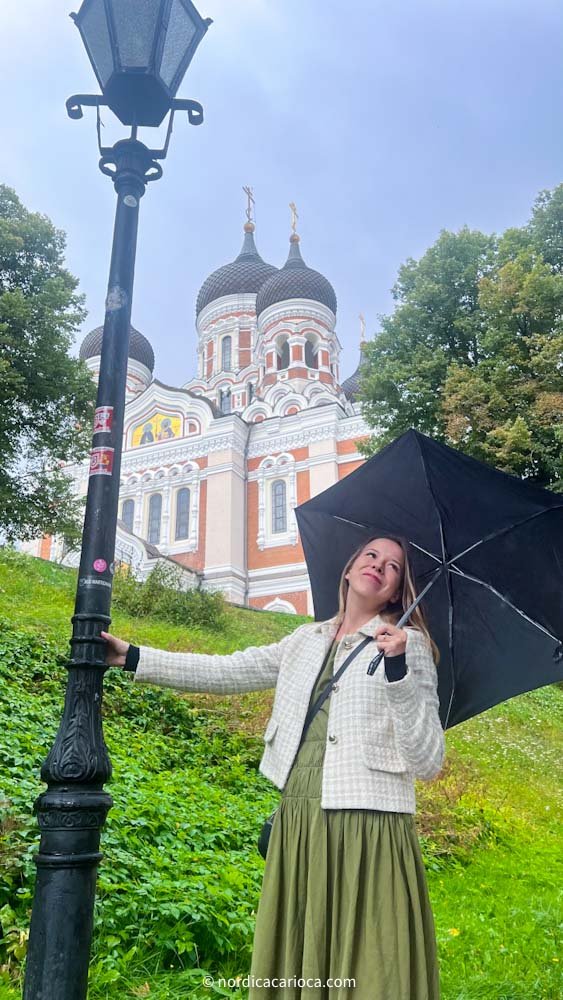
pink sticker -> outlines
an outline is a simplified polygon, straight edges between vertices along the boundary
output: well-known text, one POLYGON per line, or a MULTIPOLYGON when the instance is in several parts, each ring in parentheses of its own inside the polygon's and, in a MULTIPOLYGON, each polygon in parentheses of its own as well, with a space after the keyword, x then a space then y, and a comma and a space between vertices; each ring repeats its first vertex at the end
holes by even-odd
POLYGON ((91 450, 90 459, 90 466, 89 475, 107 475, 111 476, 113 471, 114 448, 96 447, 91 450))
POLYGON ((95 411, 93 433, 110 432, 112 428, 114 407, 110 406, 97 407, 95 411))
POLYGON ((104 559, 100 558, 94 561, 93 566, 94 570, 100 573, 104 572, 107 568, 107 563, 104 559))

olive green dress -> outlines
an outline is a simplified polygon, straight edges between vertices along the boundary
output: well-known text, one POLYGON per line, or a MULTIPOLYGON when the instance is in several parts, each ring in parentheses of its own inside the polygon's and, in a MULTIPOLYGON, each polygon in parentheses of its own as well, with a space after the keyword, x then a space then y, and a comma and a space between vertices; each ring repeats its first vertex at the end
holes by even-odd
MULTIPOLYGON (((361 809, 321 810, 321 789, 329 697, 311 723, 286 783, 271 832, 256 923, 251 970, 250 1000, 398 1000, 439 1000, 439 983, 434 923, 413 815, 361 809), (256 982, 275 979, 287 981, 276 986, 256 982), (355 980, 355 985, 336 982, 345 979, 355 980), (335 984, 325 985, 331 977, 335 984)), ((311 705, 332 678, 336 642, 312 693, 311 705)))

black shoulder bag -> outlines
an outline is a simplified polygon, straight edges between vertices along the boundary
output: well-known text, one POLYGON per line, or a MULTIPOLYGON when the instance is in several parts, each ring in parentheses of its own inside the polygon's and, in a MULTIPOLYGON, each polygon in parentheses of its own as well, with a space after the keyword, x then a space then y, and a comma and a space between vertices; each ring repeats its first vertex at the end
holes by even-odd
MULTIPOLYGON (((299 751, 311 722, 332 691, 334 685, 357 655, 374 639, 366 637, 349 655, 336 673, 327 684, 307 714, 297 753, 299 751)), ((266 820, 263 826, 258 839, 258 850, 262 857, 266 858, 269 840, 273 823, 277 808, 266 820)), ((332 643, 323 661, 318 677, 322 674, 332 649, 332 643)))

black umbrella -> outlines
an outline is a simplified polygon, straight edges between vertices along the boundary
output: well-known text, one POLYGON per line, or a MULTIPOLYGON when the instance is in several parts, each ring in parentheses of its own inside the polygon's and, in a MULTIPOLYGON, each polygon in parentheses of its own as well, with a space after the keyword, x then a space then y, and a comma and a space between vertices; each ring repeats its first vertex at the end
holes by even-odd
POLYGON ((439 677, 440 717, 445 730, 509 698, 563 678, 563 497, 491 468, 411 429, 332 487, 297 507, 295 511, 310 577, 316 620, 324 620, 336 614, 338 582, 344 565, 355 547, 380 534, 401 535, 408 538, 419 592, 431 582, 422 604, 432 635, 440 650, 439 677))

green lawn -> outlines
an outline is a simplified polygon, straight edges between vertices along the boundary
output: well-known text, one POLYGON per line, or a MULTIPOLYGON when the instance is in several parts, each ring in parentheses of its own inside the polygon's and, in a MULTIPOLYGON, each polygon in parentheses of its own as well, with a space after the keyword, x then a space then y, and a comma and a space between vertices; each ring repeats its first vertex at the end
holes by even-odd
MULTIPOLYGON (((173 998, 245 997, 244 989, 212 990, 202 985, 203 975, 243 976, 248 972, 253 923, 263 867, 254 845, 262 820, 279 796, 258 772, 263 724, 270 711, 271 691, 233 697, 185 696, 133 684, 115 670, 106 678, 105 733, 114 767, 111 791, 115 802, 103 835, 104 861, 100 869, 90 1000, 122 1000, 127 997, 173 998)), ((561 934, 562 842, 560 828, 562 775, 563 690, 555 686, 520 697, 447 733, 447 765, 439 781, 418 784, 418 821, 439 942, 443 1000, 561 1000, 563 993, 561 934)), ((33 854, 38 841, 31 805, 39 789, 38 768, 54 735, 61 707, 75 575, 69 570, 0 550, 0 898, 0 1000, 16 1000, 32 892, 33 854)), ((150 645, 220 652, 278 640, 303 619, 230 608, 221 632, 184 628, 154 619, 134 619, 117 612, 112 628, 117 634, 150 645)))

